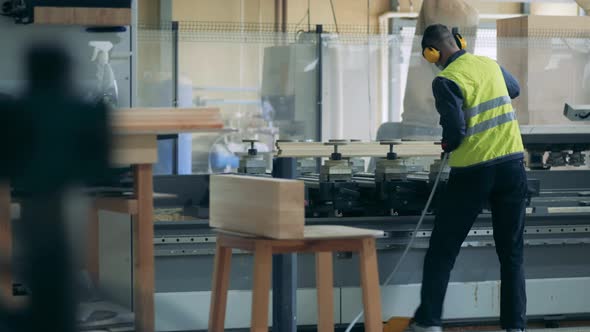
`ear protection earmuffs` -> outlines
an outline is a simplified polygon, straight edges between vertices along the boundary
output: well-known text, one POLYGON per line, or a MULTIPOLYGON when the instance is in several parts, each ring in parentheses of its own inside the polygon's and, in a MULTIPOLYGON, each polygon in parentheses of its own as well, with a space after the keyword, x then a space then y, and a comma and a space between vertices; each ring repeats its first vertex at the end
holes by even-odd
MULTIPOLYGON (((432 46, 426 46, 422 52, 423 57, 430 63, 437 63, 440 59, 440 51, 436 47, 432 46)), ((458 47, 462 50, 466 49, 467 45, 466 41, 458 31, 458 28, 454 27, 452 30, 452 34, 458 47)))

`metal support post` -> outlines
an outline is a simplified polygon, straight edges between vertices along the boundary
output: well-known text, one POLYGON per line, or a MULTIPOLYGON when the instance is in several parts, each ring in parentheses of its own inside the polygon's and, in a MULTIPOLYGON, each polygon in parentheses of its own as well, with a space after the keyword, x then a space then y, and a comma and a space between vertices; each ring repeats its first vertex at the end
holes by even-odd
MULTIPOLYGON (((280 254, 273 256, 272 278, 273 296, 273 317, 272 330, 284 332, 297 332, 296 310, 297 272, 297 254, 280 254)), ((294 179, 297 175, 295 158, 275 158, 273 161, 273 168, 272 175, 276 178, 294 179)))

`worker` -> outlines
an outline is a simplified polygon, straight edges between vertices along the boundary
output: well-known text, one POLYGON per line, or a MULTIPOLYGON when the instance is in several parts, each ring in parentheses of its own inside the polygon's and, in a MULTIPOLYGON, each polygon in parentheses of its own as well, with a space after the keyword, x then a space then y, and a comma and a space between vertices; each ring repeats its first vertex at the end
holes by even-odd
POLYGON ((513 76, 490 58, 470 54, 464 50, 466 43, 462 36, 442 25, 430 25, 424 32, 422 41, 423 57, 441 69, 432 85, 436 108, 440 116, 440 123, 443 129, 442 146, 445 153, 450 153, 449 162, 451 169, 447 187, 436 215, 428 249, 424 259, 421 301, 412 321, 412 330, 417 331, 434 332, 441 331, 441 316, 450 274, 462 244, 483 206, 490 206, 492 213, 493 234, 501 269, 501 326, 508 331, 524 331, 526 323, 526 297, 523 261, 523 237, 526 197, 528 191, 526 173, 524 166, 524 150, 518 123, 510 101, 520 94, 519 84, 513 76))

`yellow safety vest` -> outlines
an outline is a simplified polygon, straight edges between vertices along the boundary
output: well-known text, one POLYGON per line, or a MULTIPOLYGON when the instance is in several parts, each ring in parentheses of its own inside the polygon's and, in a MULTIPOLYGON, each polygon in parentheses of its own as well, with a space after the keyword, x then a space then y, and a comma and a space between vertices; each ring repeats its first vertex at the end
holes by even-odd
POLYGON ((464 100, 463 109, 466 126, 466 134, 462 142, 457 149, 452 152, 449 161, 449 167, 467 167, 487 162, 513 154, 522 153, 524 149, 519 127, 511 102, 504 78, 499 65, 490 58, 465 53, 449 64, 438 76, 446 78, 456 83, 461 90, 464 100))

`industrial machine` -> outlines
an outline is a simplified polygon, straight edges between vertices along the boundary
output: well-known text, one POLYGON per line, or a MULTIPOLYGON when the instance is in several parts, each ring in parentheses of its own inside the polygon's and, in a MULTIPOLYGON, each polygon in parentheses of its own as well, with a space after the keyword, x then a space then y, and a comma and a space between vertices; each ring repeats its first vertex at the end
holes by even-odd
MULTIPOLYGON (((260 161, 264 153, 256 150, 253 140, 244 140, 251 150, 240 156, 240 173, 250 176, 282 176, 302 179, 306 185, 306 223, 312 225, 344 225, 383 230, 386 234, 377 241, 381 282, 389 275, 412 236, 416 236, 410 251, 389 285, 382 288, 384 319, 393 316, 411 316, 418 303, 422 260, 433 226, 436 198, 419 231, 413 232, 436 175, 442 173, 437 195, 443 195, 449 168, 441 168, 441 148, 433 142, 384 141, 380 142, 335 141, 327 142, 293 141, 279 140, 272 154, 273 164, 272 174, 260 161), (354 160, 371 158, 375 169, 354 170, 354 160)), ((576 158, 590 151, 590 126, 577 124, 568 126, 522 126, 521 130, 528 157, 529 196, 525 234, 525 265, 529 298, 529 319, 556 324, 563 320, 590 317, 590 304, 584 289, 590 287, 590 267, 587 256, 590 245, 590 169, 585 158, 576 158), (548 158, 559 153, 564 159, 548 158)), ((208 311, 194 308, 208 308, 216 235, 208 223, 209 175, 163 175, 154 177, 156 281, 156 327, 158 331, 207 330, 208 311)), ((444 315, 445 320, 452 323, 495 322, 499 314, 499 269, 494 246, 491 213, 484 208, 465 241, 451 278, 444 315)), ((349 253, 339 253, 334 262, 335 303, 339 309, 334 320, 342 326, 350 323, 361 308, 360 279, 356 272, 357 258, 349 253)), ((235 251, 230 284, 227 328, 249 327, 252 255, 235 251)), ((317 315, 313 256, 302 254, 296 257, 297 324, 315 326, 317 315)), ((130 272, 125 270, 133 256, 132 246, 126 245, 102 245, 101 264, 121 267, 115 274, 101 277, 115 287, 123 305, 126 300, 124 294, 132 279, 130 272)), ((104 222, 123 226, 120 216, 104 222)), ((580 112, 584 109, 573 107, 573 111, 580 112)))
MULTIPOLYGON (((440 169, 441 148, 432 142, 383 141, 375 143, 343 141, 317 142, 278 141, 273 155, 277 165, 290 165, 285 169, 272 172, 287 171, 307 184, 307 224, 338 224, 384 230, 386 235, 378 240, 381 281, 390 273, 404 246, 408 243, 437 173, 442 172, 438 195, 444 194, 444 185, 450 169, 440 169), (375 158, 375 171, 353 171, 352 159, 362 157, 375 158)), ((531 318, 554 322, 590 314, 590 305, 581 289, 590 286, 590 267, 587 263, 587 251, 590 247, 590 170, 583 155, 590 150, 590 127, 582 125, 570 126, 522 126, 521 130, 528 157, 529 196, 527 210, 527 225, 525 231, 527 284, 529 288, 529 314, 531 318), (552 158, 559 153, 563 158, 552 158)), ((207 215, 208 195, 207 175, 159 176, 154 179, 155 192, 175 195, 156 199, 156 229, 157 292, 156 301, 182 304, 188 308, 207 306, 216 233, 208 227, 207 215)), ((455 323, 496 320, 499 314, 499 268, 495 254, 490 211, 484 208, 465 242, 451 279, 447 298, 454 304, 445 308, 445 319, 455 323)), ((383 287, 383 306, 386 316, 411 316, 418 303, 419 287, 422 258, 432 230, 437 197, 407 257, 389 286, 383 287)), ((335 319, 342 324, 349 323, 360 310, 359 276, 346 272, 354 270, 355 258, 344 252, 336 258, 334 278, 341 310, 335 319)), ((299 254, 297 262, 299 272, 297 281, 298 325, 315 325, 316 319, 313 268, 313 257, 299 254)), ((241 268, 232 275, 229 310, 245 311, 232 305, 247 302, 251 284, 250 273, 251 255, 239 254, 234 257, 241 268)), ((187 310, 186 315, 179 314, 175 325, 188 329, 206 329, 206 315, 195 317, 193 311, 187 310)), ((228 327, 247 327, 249 320, 248 313, 229 315, 228 327)), ((257 176, 271 176, 268 170, 257 176)), ((252 158, 250 154, 242 159, 252 158)))

